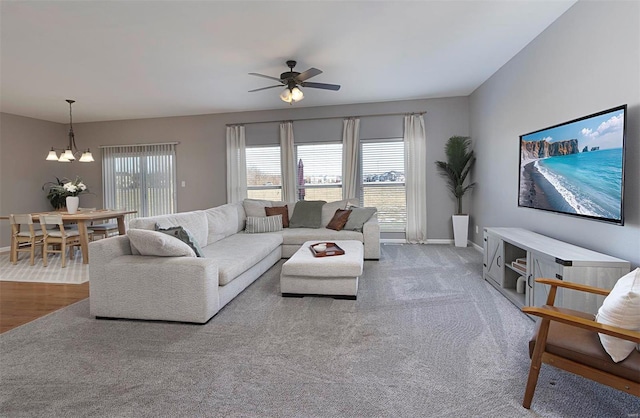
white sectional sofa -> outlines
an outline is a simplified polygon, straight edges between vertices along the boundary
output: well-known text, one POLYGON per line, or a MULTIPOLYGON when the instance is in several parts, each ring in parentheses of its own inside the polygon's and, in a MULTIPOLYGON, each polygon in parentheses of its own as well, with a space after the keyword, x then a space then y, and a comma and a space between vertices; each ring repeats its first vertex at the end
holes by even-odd
MULTIPOLYGON (((255 212, 257 206, 283 206, 284 202, 246 201, 203 210, 152 217, 132 219, 129 229, 155 230, 157 224, 161 228, 181 226, 189 231, 202 249, 203 257, 142 255, 131 245, 129 236, 125 235, 96 241, 90 244, 90 312, 97 317, 160 320, 205 323, 230 301, 282 258, 289 258, 306 241, 358 240, 364 244, 364 259, 380 259, 379 226, 376 214, 363 225, 362 232, 350 230, 337 231, 325 228, 286 228, 280 232, 248 233, 244 231, 247 212, 255 212)), ((334 214, 336 206, 344 208, 347 201, 327 203, 323 209, 323 226, 329 213, 334 214)), ((288 213, 293 214, 292 202, 288 213)))

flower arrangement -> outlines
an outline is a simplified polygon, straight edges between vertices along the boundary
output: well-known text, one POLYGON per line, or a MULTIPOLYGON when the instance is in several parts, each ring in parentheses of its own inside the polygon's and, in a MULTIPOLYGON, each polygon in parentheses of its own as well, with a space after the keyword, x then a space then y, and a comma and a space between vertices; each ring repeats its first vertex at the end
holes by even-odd
POLYGON ((43 190, 47 191, 47 197, 54 209, 58 210, 66 206, 66 197, 71 196, 78 196, 79 194, 89 192, 87 186, 82 181, 80 177, 78 177, 74 180, 56 178, 56 182, 47 182, 42 187, 43 190))

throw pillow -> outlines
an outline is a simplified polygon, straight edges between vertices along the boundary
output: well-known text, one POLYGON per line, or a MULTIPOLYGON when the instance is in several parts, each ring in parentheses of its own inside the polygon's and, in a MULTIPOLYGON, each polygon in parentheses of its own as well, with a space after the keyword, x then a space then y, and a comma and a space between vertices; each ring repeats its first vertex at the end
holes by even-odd
POLYGON ((261 233, 282 231, 283 227, 282 216, 283 215, 279 214, 278 215, 263 217, 247 217, 246 224, 245 233, 261 233))
POLYGON ((338 201, 328 202, 324 204, 322 211, 322 225, 327 225, 333 217, 337 209, 350 209, 346 206, 353 205, 357 205, 359 200, 354 198, 352 199, 347 199, 338 201))
POLYGON ((290 220, 289 224, 289 228, 322 228, 322 208, 326 202, 321 200, 315 201, 306 201, 298 201, 295 206, 293 215, 290 220))
POLYGON ((345 210, 337 209, 331 221, 327 224, 326 228, 331 229, 338 231, 342 230, 346 224, 350 214, 351 214, 352 210, 345 210))
POLYGON ((247 216, 260 217, 264 216, 265 211, 265 207, 272 207, 272 202, 267 200, 253 199, 244 199, 243 204, 244 209, 247 216))
POLYGON ((374 207, 366 207, 364 208, 350 207, 351 213, 347 222, 343 229, 348 230, 352 230, 362 232, 363 226, 378 210, 374 207))
MULTIPOLYGON (((603 324, 616 326, 622 328, 636 331, 640 331, 640 268, 638 268, 624 276, 617 281, 614 287, 605 299, 596 316, 596 321, 603 324)), ((611 357, 614 362, 619 362, 628 357, 636 346, 634 342, 628 341, 600 333, 599 337, 604 349, 611 357)))
POLYGON ((166 228, 161 228, 157 223, 155 229, 155 230, 166 234, 174 237, 178 239, 188 245, 195 253, 197 257, 204 257, 202 250, 200 246, 197 241, 189 231, 181 226, 178 226, 166 228))
POLYGON ((141 255, 152 256, 175 257, 183 256, 190 257, 195 257, 196 255, 192 248, 183 242, 171 236, 157 231, 138 229, 130 229, 127 233, 132 249, 135 248, 141 255))
POLYGON ((286 204, 285 206, 279 207, 266 207, 264 208, 267 216, 271 216, 280 214, 281 216, 282 214, 282 224, 283 228, 288 228, 289 226, 289 222, 288 207, 286 204))

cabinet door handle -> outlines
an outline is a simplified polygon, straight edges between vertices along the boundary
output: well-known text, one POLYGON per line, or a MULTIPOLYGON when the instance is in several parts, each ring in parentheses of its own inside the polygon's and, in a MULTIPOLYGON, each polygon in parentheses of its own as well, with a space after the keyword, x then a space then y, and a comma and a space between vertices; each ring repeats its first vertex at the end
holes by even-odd
POLYGON ((502 267, 501 262, 501 256, 498 256, 497 261, 497 265, 498 267, 502 267))
POLYGON ((531 282, 532 274, 529 274, 527 278, 527 284, 529 288, 532 288, 531 282))

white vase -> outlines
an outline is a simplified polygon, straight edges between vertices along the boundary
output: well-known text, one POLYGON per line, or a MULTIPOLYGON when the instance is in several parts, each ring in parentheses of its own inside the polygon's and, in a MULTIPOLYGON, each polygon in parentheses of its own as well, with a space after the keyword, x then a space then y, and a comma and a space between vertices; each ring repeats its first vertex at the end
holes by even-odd
POLYGON ((77 196, 67 196, 66 199, 67 212, 70 214, 74 214, 77 212, 79 204, 79 197, 77 196))
POLYGON ((453 228, 454 234, 454 241, 456 247, 467 247, 468 237, 468 231, 469 215, 452 215, 453 228))

